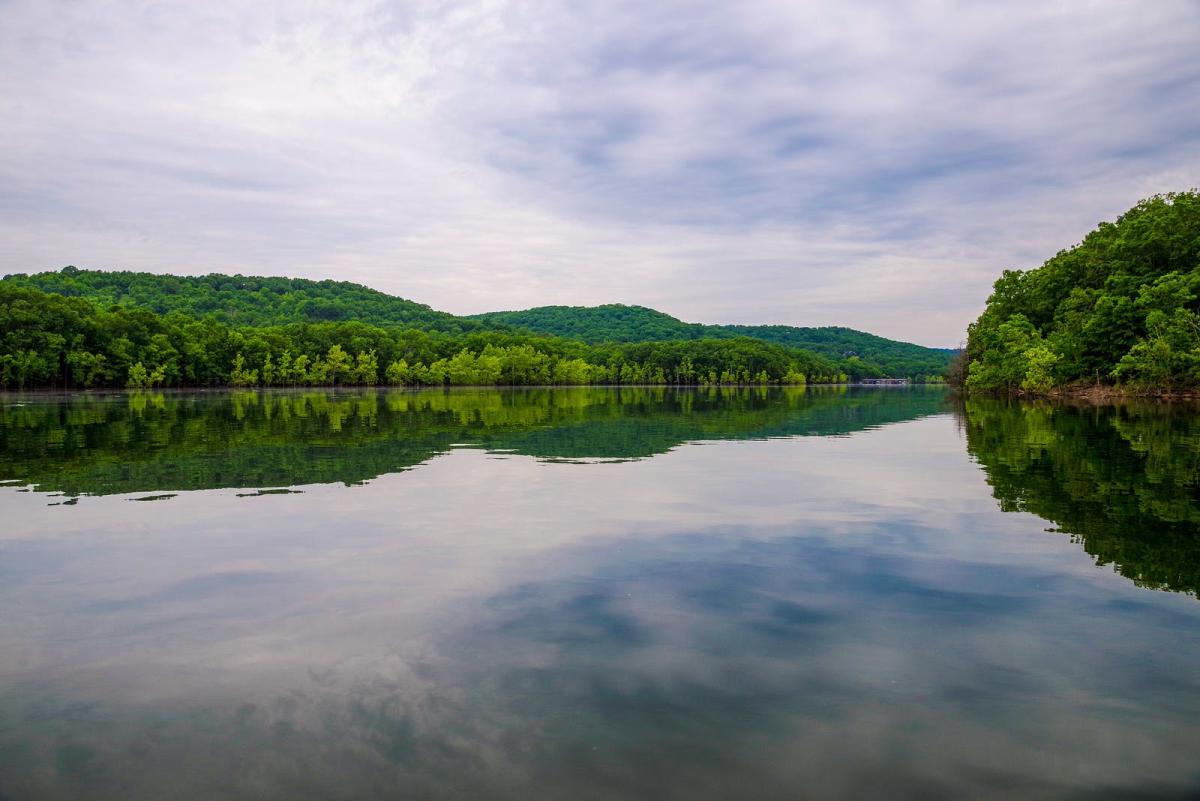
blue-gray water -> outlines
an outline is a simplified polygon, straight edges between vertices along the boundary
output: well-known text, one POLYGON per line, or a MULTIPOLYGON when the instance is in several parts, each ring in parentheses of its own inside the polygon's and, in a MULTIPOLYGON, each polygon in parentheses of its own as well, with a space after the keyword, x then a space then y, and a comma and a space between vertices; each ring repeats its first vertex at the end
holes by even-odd
POLYGON ((657 389, 454 392, 320 392, 0 398, 0 674, 0 799, 941 799, 1197 798, 1200 789, 1200 417, 1191 409, 1160 407, 1083 408, 950 399, 942 390, 674 391, 657 389))

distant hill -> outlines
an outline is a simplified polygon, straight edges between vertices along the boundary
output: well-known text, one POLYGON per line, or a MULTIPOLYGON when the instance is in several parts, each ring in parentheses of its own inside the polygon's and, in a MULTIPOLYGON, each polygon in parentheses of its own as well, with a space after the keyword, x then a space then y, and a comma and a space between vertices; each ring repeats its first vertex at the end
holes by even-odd
POLYGON ((177 312, 196 317, 210 316, 231 325, 256 327, 301 322, 335 322, 355 320, 379 326, 400 326, 457 333, 483 329, 487 325, 435 310, 430 307, 350 282, 213 274, 201 276, 181 276, 121 271, 117 272, 86 270, 68 267, 60 271, 6 276, 3 281, 66 296, 83 297, 106 307, 115 305, 149 309, 162 315, 177 312))
POLYGON ((546 306, 522 311, 492 312, 463 318, 351 282, 234 275, 179 276, 141 272, 84 270, 69 266, 59 271, 5 276, 3 283, 91 301, 105 308, 116 306, 146 309, 162 315, 178 313, 191 317, 211 317, 232 326, 259 327, 304 322, 360 322, 385 328, 411 328, 455 334, 518 329, 537 334, 563 337, 591 344, 683 341, 747 337, 810 352, 842 364, 850 375, 934 376, 944 373, 954 351, 922 347, 842 327, 809 328, 785 326, 708 325, 688 323, 651 308, 615 304, 593 307, 546 306))
POLYGON ((954 349, 938 349, 892 340, 844 327, 798 327, 779 325, 709 325, 684 322, 663 312, 640 306, 610 304, 593 307, 548 306, 519 311, 493 312, 471 316, 475 320, 505 324, 541 333, 580 339, 589 343, 612 342, 669 341, 747 336, 791 347, 806 349, 837 360, 855 357, 892 375, 926 375, 943 373, 954 353, 954 349))

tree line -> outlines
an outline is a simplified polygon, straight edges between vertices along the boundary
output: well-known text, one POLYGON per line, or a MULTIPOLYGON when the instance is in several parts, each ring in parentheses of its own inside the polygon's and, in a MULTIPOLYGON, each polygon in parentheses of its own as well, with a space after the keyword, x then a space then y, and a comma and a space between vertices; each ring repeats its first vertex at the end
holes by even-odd
POLYGON ((852 378, 840 363, 803 350, 746 338, 660 342, 587 344, 577 340, 511 331, 443 331, 375 326, 360 322, 297 323, 256 327, 234 326, 210 317, 197 317, 177 311, 165 314, 123 306, 105 308, 85 298, 64 296, 9 282, 0 282, 0 385, 8 389, 120 387, 418 385, 678 384, 683 385, 839 383, 852 378))
POLYGON ((804 349, 834 360, 847 362, 846 371, 858 377, 907 377, 919 380, 943 376, 954 352, 949 349, 937 349, 891 340, 845 327, 801 327, 781 325, 712 325, 687 323, 657 310, 639 306, 610 304, 593 307, 547 306, 525 310, 474 315, 472 319, 490 323, 500 323, 546 334, 576 338, 590 343, 711 339, 749 337, 785 346, 804 349))
POLYGON ((917 380, 944 374, 952 352, 890 340, 848 328, 824 327, 702 325, 684 322, 662 312, 638 306, 552 307, 460 317, 350 282, 230 275, 178 276, 125 271, 97 271, 67 267, 57 271, 6 276, 0 281, 65 296, 84 298, 106 309, 116 305, 144 309, 163 315, 178 313, 191 318, 210 318, 235 327, 265 327, 307 322, 311 323, 356 321, 385 328, 407 328, 461 334, 480 331, 516 331, 532 335, 578 339, 590 344, 752 338, 814 353, 838 364, 851 377, 906 376, 917 380))

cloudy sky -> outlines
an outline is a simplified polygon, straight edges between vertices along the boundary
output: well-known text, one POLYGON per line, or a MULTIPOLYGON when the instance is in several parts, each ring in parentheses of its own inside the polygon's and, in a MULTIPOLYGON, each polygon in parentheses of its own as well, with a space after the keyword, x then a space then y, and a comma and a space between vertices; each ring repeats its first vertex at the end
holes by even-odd
POLYGON ((161 3, 0 0, 0 272, 29 272, 66 266, 186 273, 235 272, 354 280, 458 314, 546 304, 639 303, 699 322, 842 324, 931 345, 957 345, 1002 268, 1034 266, 1147 195, 1200 184, 1200 4, 1192 0, 967 3, 842 0, 838 2, 520 2, 161 3))

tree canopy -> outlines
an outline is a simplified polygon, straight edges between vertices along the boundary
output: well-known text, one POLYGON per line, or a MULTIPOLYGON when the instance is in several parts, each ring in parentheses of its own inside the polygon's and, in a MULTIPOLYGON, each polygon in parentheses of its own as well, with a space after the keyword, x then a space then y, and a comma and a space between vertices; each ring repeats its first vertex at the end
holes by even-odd
POLYGON ((215 274, 200 276, 178 276, 141 272, 85 270, 68 267, 58 271, 6 276, 2 281, 60 295, 90 299, 102 307, 121 306, 144 309, 165 315, 176 311, 190 317, 209 317, 227 324, 242 326, 266 326, 300 322, 357 321, 379 326, 400 326, 451 332, 476 331, 485 325, 350 282, 215 274))
POLYGON ((523 312, 498 312, 463 318, 350 282, 236 275, 173 276, 141 272, 84 270, 69 266, 59 271, 6 276, 2 282, 60 295, 88 299, 105 309, 117 306, 149 310, 161 315, 176 313, 193 318, 208 318, 236 327, 265 327, 296 323, 359 322, 383 328, 397 327, 451 333, 520 329, 530 333, 578 339, 590 344, 737 338, 748 337, 813 352, 835 362, 851 360, 844 369, 851 377, 908 376, 916 379, 943 374, 953 352, 899 342, 846 328, 801 328, 786 326, 727 326, 688 324, 661 312, 638 306, 544 307, 523 312))
POLYGON ((835 360, 855 359, 852 370, 861 376, 874 377, 890 376, 918 378, 943 375, 955 350, 931 348, 892 340, 844 327, 799 327, 780 325, 709 325, 684 322, 663 312, 640 306, 610 304, 593 307, 548 306, 519 311, 494 312, 472 316, 475 320, 501 323, 546 334, 576 338, 590 343, 652 341, 677 341, 749 337, 790 347, 806 349, 835 360))
POLYGON ((970 389, 1040 392, 1072 382, 1123 383, 1158 389, 1200 386, 1200 195, 1195 191, 1158 195, 1142 201, 1112 223, 1102 223, 1078 245, 1055 255, 1036 270, 1007 270, 996 283, 983 314, 969 328, 965 382, 970 389))
POLYGON ((116 306, 105 309, 87 299, 48 293, 16 283, 0 282, 0 386, 19 389, 37 387, 80 388, 122 386, 144 389, 159 386, 434 385, 661 384, 691 385, 846 382, 841 364, 810 352, 748 338, 590 345, 577 340, 512 331, 451 332, 375 326, 360 322, 295 323, 260 327, 235 327, 211 317, 194 317, 177 312, 163 315, 144 309, 116 306))
POLYGON ((145 273, 88 271, 69 267, 56 272, 8 276, 0 281, 0 388, 97 387, 340 385, 437 385, 834 383, 886 375, 909 375, 920 380, 940 380, 947 354, 846 329, 794 329, 786 327, 693 326, 641 307, 601 307, 612 311, 583 310, 582 320, 627 316, 625 333, 579 336, 495 318, 465 319, 349 282, 217 275, 186 277, 145 273), (657 328, 638 322, 651 318, 672 323, 657 328))

